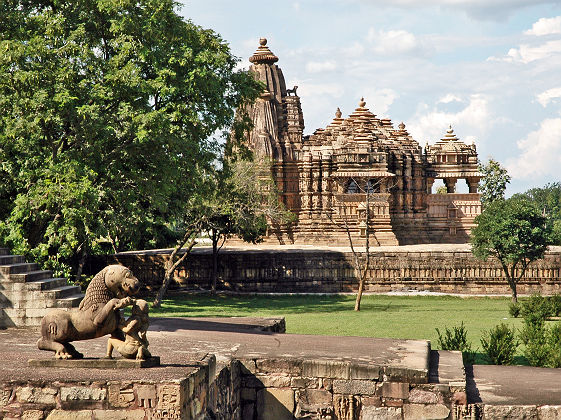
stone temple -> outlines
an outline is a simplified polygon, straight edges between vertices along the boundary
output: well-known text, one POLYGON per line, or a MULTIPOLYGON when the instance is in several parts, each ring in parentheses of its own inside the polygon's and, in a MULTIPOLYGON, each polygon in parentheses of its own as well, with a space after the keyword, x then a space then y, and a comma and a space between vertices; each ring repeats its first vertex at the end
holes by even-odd
POLYGON ((254 125, 246 140, 257 159, 270 161, 272 173, 282 201, 298 218, 292 225, 280 227, 271 226, 268 239, 284 243, 348 245, 348 230, 355 245, 364 245, 368 231, 370 245, 396 245, 426 243, 445 243, 466 242, 475 217, 481 212, 480 195, 476 192, 481 175, 477 169, 478 158, 475 145, 468 145, 458 139, 450 126, 441 140, 424 148, 408 133, 403 122, 395 127, 390 119, 381 119, 368 109, 365 100, 361 98, 357 108, 345 119, 338 108, 331 123, 324 128, 319 128, 311 135, 303 135, 304 119, 297 87, 287 89, 282 71, 275 63, 279 60, 267 46, 267 39, 261 38, 259 48, 249 59, 253 76, 266 86, 266 90, 248 110, 254 125), (456 182, 463 179, 467 184, 470 193, 456 193, 456 182), (432 191, 436 178, 444 181, 446 193, 432 191))

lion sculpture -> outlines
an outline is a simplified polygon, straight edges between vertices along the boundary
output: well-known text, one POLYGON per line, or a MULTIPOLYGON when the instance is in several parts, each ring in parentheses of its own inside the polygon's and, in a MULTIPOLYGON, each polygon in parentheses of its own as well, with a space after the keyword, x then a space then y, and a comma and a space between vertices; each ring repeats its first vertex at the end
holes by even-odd
POLYGON ((55 351, 55 358, 63 359, 82 358, 82 354, 78 352, 69 342, 96 338, 109 334, 118 333, 117 329, 120 321, 120 314, 118 309, 131 305, 133 301, 131 297, 139 291, 140 283, 128 268, 120 265, 111 265, 106 267, 94 276, 87 288, 85 296, 77 309, 66 310, 56 309, 51 311, 42 319, 41 328, 42 337, 38 340, 37 345, 40 350, 55 351))

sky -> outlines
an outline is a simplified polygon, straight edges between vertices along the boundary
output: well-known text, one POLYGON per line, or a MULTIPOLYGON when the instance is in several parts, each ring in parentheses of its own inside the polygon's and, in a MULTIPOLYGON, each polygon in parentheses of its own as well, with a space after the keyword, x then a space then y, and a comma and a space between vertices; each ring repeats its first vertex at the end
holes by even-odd
POLYGON ((204 28, 215 30, 229 45, 233 54, 240 58, 239 68, 249 68, 248 59, 258 47, 260 36, 268 39, 268 46, 279 58, 277 64, 282 70, 288 87, 298 86, 307 134, 330 123, 338 106, 345 116, 353 112, 362 96, 373 114, 393 119, 394 125, 404 122, 408 131, 423 146, 434 143, 444 136, 450 124, 461 141, 476 145, 480 160, 496 159, 507 168, 512 179, 507 189, 507 196, 561 180, 561 0, 318 0, 282 1, 182 0, 181 15, 204 28))

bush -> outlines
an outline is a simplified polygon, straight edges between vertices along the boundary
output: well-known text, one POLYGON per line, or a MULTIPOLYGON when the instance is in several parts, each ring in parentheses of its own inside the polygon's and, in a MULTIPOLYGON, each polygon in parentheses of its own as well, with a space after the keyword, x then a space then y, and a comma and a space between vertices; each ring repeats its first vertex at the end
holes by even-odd
POLYGON ((548 298, 549 302, 550 311, 550 316, 561 316, 561 295, 557 294, 554 294, 548 298))
POLYGON ((551 308, 550 303, 548 299, 539 294, 532 294, 529 298, 522 301, 521 306, 521 313, 527 323, 532 324, 539 323, 540 321, 544 321, 547 317, 551 316, 551 308))
POLYGON ((509 305, 509 313, 511 317, 517 318, 520 316, 521 308, 519 303, 512 303, 512 301, 509 305))
POLYGON ((435 329, 438 335, 440 346, 442 350, 457 350, 462 351, 471 352, 471 346, 467 340, 467 331, 462 320, 460 326, 454 326, 452 331, 446 327, 445 328, 444 335, 441 334, 438 328, 435 329))
POLYGON ((482 347, 489 358, 494 364, 501 365, 509 365, 513 363, 514 357, 518 343, 515 339, 515 330, 510 328, 502 322, 501 324, 490 330, 484 332, 481 341, 482 347))
POLYGON ((544 321, 533 322, 535 323, 526 322, 520 334, 520 338, 525 345, 524 355, 528 360, 531 366, 546 366, 550 357, 550 349, 547 341, 548 335, 544 321))
POLYGON ((550 330, 548 336, 548 342, 549 354, 548 367, 557 368, 561 367, 561 323, 557 322, 550 330))

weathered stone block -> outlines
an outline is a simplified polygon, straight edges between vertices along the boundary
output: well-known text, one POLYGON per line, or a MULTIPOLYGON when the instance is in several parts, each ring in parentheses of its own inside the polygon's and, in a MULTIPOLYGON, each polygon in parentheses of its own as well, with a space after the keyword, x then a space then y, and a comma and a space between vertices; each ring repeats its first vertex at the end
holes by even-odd
POLYGON ((290 386, 294 388, 318 388, 319 386, 319 380, 316 378, 294 377, 292 377, 290 386))
POLYGON ((41 388, 37 387, 22 387, 17 389, 16 390, 16 397, 19 402, 28 403, 36 403, 50 405, 55 405, 56 401, 57 389, 46 387, 41 388))
POLYGON ((420 389, 418 388, 412 388, 409 393, 409 400, 411 403, 428 404, 435 404, 443 401, 442 396, 438 393, 420 389))
POLYGON ((539 420, 561 420, 561 406, 555 406, 545 405, 547 406, 542 406, 537 408, 539 416, 539 420))
POLYGON ((402 409, 393 407, 363 407, 362 412, 361 420, 402 420, 402 409))
POLYGON ((307 377, 318 377, 342 379, 350 379, 350 367, 349 363, 344 362, 321 360, 309 360, 302 363, 302 376, 307 377))
POLYGON ((137 397, 137 403, 139 407, 146 408, 154 408, 156 404, 157 398, 156 388, 155 385, 151 385, 135 384, 134 387, 137 397))
POLYGON ((111 383, 109 387, 108 397, 110 405, 114 407, 118 407, 123 408, 128 407, 132 405, 134 401, 134 394, 133 390, 132 385, 124 385, 117 383, 111 383))
POLYGON ((44 414, 42 410, 25 410, 22 415, 21 420, 43 420, 44 418, 44 414))
POLYGON ((376 396, 363 396, 361 399, 361 403, 363 407, 380 407, 382 404, 381 398, 376 396))
POLYGON ((374 395, 376 392, 376 383, 372 381, 364 380, 333 380, 333 393, 341 394, 360 395, 374 395))
POLYGON ((77 420, 92 420, 92 410, 69 411, 65 410, 59 410, 57 409, 50 412, 46 419, 47 420, 70 420, 68 419, 77 420))
POLYGON ((381 372, 381 368, 377 366, 355 365, 350 365, 350 379, 361 379, 378 380, 381 372))
POLYGON ((93 410, 93 419, 96 420, 144 420, 146 416, 145 410, 93 410))
POLYGON ((10 389, 3 389, 1 390, 0 391, 0 407, 4 406, 8 404, 9 404, 12 393, 12 390, 10 389))
POLYGON ((403 407, 403 419, 406 420, 435 419, 433 420, 443 419, 447 419, 450 413, 450 409, 442 404, 433 404, 429 405, 417 404, 405 404, 403 407))
POLYGON ((291 379, 289 376, 271 375, 263 375, 259 374, 255 376, 263 385, 266 388, 282 388, 291 386, 291 379))
POLYGON ((302 361, 297 359, 265 359, 261 360, 256 360, 257 371, 261 373, 280 373, 296 375, 300 375, 302 371, 302 361))
POLYGON ((317 389, 305 389, 297 392, 298 400, 301 403, 307 406, 317 406, 315 405, 324 406, 331 406, 332 404, 333 396, 331 392, 325 390, 317 389))
POLYGON ((504 419, 533 420, 538 418, 538 410, 536 406, 522 406, 496 405, 498 406, 490 405, 484 405, 484 415, 486 419, 504 419))
POLYGON ((264 389, 257 392, 257 412, 259 420, 292 420, 295 404, 294 391, 290 389, 264 389))
POLYGON ((101 388, 83 387, 64 387, 60 389, 60 395, 61 401, 65 402, 70 401, 81 401, 94 400, 99 401, 105 399, 107 394, 106 390, 101 388))
POLYGON ((379 395, 386 398, 403 399, 407 399, 409 396, 409 383, 391 382, 384 382, 379 389, 379 395))

